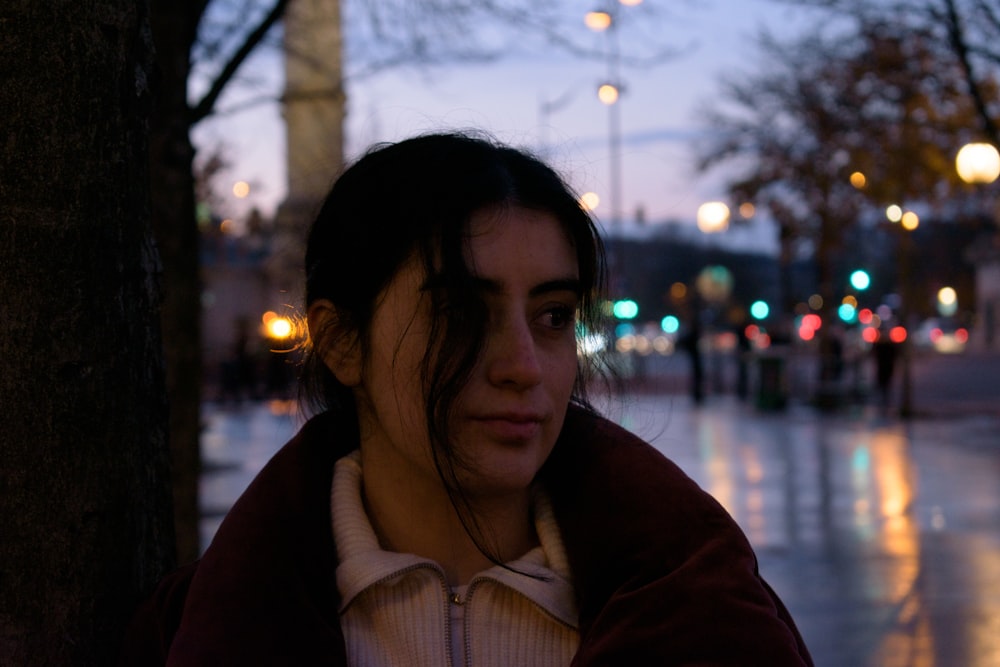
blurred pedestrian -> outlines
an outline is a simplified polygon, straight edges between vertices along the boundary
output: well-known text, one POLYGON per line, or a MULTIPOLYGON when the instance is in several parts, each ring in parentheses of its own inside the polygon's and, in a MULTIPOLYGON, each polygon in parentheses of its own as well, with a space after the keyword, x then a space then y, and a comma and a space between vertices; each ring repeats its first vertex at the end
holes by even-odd
POLYGON ((678 345, 688 356, 690 364, 689 387, 691 399, 697 406, 704 402, 704 368, 703 353, 701 348, 702 342, 702 335, 700 303, 696 297, 689 323, 688 331, 678 340, 678 345))
POLYGON ((749 393, 749 367, 753 358, 753 352, 752 343, 747 330, 749 324, 744 321, 738 328, 736 333, 737 337, 736 353, 737 370, 736 393, 737 397, 742 400, 747 400, 749 393))
POLYGON ((647 443, 598 415, 587 401, 586 382, 597 369, 576 351, 577 318, 596 331, 604 253, 594 224, 555 171, 523 152, 474 136, 445 134, 419 137, 370 151, 340 177, 323 205, 309 235, 306 260, 306 303, 312 344, 303 371, 303 400, 317 415, 272 459, 232 509, 201 561, 171 574, 137 617, 125 649, 126 659, 149 664, 505 665, 678 664, 812 664, 788 611, 757 573, 756 559, 745 537, 721 506, 647 443))
POLYGON ((898 344, 892 341, 886 332, 880 330, 878 339, 874 342, 872 347, 876 373, 876 384, 880 406, 884 411, 888 410, 890 404, 892 384, 898 352, 898 344))

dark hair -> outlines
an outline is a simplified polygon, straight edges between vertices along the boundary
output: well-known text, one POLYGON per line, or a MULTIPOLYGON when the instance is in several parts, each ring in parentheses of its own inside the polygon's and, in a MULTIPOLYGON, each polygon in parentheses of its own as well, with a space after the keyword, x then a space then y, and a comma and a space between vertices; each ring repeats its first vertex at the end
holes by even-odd
MULTIPOLYGON (((407 260, 416 256, 439 289, 430 290, 432 312, 441 314, 431 324, 430 340, 438 342, 425 352, 422 369, 427 384, 425 412, 434 461, 457 509, 467 504, 455 478, 458 455, 448 437, 449 412, 479 359, 485 336, 486 314, 471 281, 464 253, 469 221, 477 212, 514 205, 551 214, 562 224, 576 253, 582 292, 578 318, 582 325, 596 331, 600 318, 597 298, 603 291, 605 265, 603 245, 590 215, 581 207, 577 197, 554 170, 530 154, 474 133, 427 134, 396 143, 377 145, 345 171, 331 189, 310 230, 306 251, 306 307, 321 298, 333 303, 339 320, 333 331, 319 332, 304 360, 300 384, 300 402, 306 412, 356 410, 352 390, 339 383, 316 350, 332 344, 334 335, 353 334, 361 346, 362 358, 367 358, 368 333, 378 298, 407 260)), ((590 409, 586 394, 587 380, 599 370, 591 357, 580 357, 572 402, 590 409)), ((459 509, 464 522, 476 519, 459 509)))

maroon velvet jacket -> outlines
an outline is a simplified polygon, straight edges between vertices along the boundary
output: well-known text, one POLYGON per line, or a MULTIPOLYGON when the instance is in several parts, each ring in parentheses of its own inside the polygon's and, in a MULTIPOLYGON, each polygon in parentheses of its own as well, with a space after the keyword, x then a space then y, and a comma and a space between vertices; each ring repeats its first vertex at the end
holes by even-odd
MULTIPOLYGON (((810 656, 786 608, 758 574, 756 558, 745 536, 722 507, 653 447, 605 419, 571 407, 558 443, 539 476, 551 497, 572 569, 580 613, 581 644, 572 665, 812 665, 810 656)), ((339 424, 328 414, 313 418, 267 465, 233 507, 201 561, 171 573, 138 611, 122 651, 123 665, 346 665, 344 642, 338 620, 338 595, 335 583, 336 551, 331 530, 330 491, 334 461, 358 445, 354 424, 339 424)))

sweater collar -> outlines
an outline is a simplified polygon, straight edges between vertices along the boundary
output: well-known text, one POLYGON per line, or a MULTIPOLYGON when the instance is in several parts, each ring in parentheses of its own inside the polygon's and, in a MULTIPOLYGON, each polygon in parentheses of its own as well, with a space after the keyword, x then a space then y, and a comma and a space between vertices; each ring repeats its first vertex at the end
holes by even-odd
MULTIPOLYGON (((365 511, 362 500, 360 452, 356 451, 336 461, 331 492, 332 531, 338 554, 337 586, 342 597, 340 607, 341 612, 367 588, 416 568, 432 568, 444 578, 443 569, 434 561, 411 554, 396 553, 382 549, 365 511)), ((535 526, 540 545, 503 567, 495 566, 476 575, 470 583, 482 578, 491 579, 516 591, 565 624, 577 628, 578 616, 568 561, 549 498, 542 488, 535 488, 532 498, 535 526)))

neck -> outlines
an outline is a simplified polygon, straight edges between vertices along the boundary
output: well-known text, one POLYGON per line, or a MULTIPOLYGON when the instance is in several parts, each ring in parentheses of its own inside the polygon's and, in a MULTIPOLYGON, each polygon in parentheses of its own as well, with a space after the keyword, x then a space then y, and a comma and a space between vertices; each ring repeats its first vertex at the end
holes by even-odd
MULTIPOLYGON (((474 575, 494 565, 490 559, 482 553, 466 530, 440 479, 416 479, 412 476, 400 478, 391 474, 376 461, 365 457, 362 449, 363 496, 367 514, 382 547, 390 551, 413 554, 433 560, 443 567, 449 586, 465 585, 474 575)), ((482 534, 480 540, 502 562, 507 562, 523 555, 538 543, 531 517, 530 494, 526 488, 522 493, 489 499, 475 498, 471 509, 482 534)))

